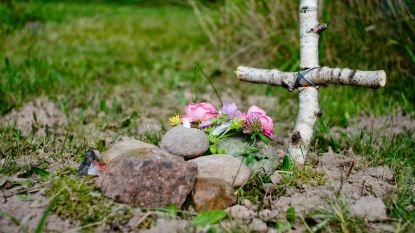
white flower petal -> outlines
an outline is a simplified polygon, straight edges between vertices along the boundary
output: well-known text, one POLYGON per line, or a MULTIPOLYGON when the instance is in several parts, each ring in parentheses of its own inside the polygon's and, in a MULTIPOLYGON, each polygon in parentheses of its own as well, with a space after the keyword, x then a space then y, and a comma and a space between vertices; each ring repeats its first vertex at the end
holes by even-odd
POLYGON ((185 119, 183 119, 182 122, 183 127, 187 128, 191 128, 191 126, 189 120, 185 119))
POLYGON ((212 135, 215 136, 219 135, 223 132, 225 131, 230 127, 231 123, 232 122, 226 122, 222 123, 219 127, 218 125, 212 132, 212 135))

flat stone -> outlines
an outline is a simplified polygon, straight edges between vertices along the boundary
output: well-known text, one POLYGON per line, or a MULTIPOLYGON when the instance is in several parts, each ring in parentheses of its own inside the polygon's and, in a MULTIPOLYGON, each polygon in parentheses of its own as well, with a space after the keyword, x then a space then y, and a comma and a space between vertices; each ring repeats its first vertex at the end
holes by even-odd
MULTIPOLYGON (((254 160, 251 164, 248 165, 252 173, 257 173, 268 174, 274 171, 278 167, 279 163, 278 151, 273 147, 262 142, 258 142, 256 146, 258 149, 257 156, 262 159, 258 161, 254 160)), ((247 151, 251 143, 249 140, 243 137, 228 137, 221 140, 217 143, 217 148, 223 151, 224 154, 227 154, 237 156, 237 158, 242 159, 243 154, 247 151)))
POLYGON ((192 163, 186 162, 180 157, 169 154, 161 150, 157 151, 150 148, 145 148, 140 150, 134 150, 128 155, 119 156, 109 162, 103 174, 98 177, 97 182, 98 188, 108 196, 119 202, 146 208, 155 208, 164 207, 170 204, 174 204, 180 208, 193 188, 197 172, 197 166, 192 163))
POLYGON ((220 179, 227 182, 235 187, 240 186, 247 182, 250 176, 250 171, 248 167, 238 159, 231 155, 219 154, 215 155, 211 155, 199 157, 188 161, 196 164, 198 168, 198 173, 197 178, 215 178, 220 179))
MULTIPOLYGON (((225 151, 222 153, 226 154, 233 155, 240 155, 244 154, 251 144, 251 142, 247 139, 248 138, 235 136, 236 137, 227 137, 221 140, 217 143, 217 149, 225 151)), ((271 146, 266 144, 262 142, 258 142, 255 146, 259 149, 258 153, 259 157, 265 157, 269 158, 274 156, 277 157, 277 150, 271 146)))
POLYGON ((229 183, 224 181, 220 179, 212 178, 201 178, 196 180, 196 182, 192 196, 194 206, 197 211, 202 211, 220 209, 224 209, 230 206, 235 202, 236 198, 234 191, 232 187, 229 183))
POLYGON ((386 212, 386 208, 383 202, 380 198, 378 198, 371 196, 364 196, 357 200, 354 204, 350 205, 349 210, 350 208, 350 213, 355 216, 364 218, 369 221, 373 221, 384 220, 387 218, 386 212))
POLYGON ((115 144, 108 150, 103 154, 102 158, 103 162, 107 163, 111 161, 113 159, 121 155, 126 155, 130 154, 136 155, 140 154, 133 151, 139 151, 142 149, 149 149, 158 150, 157 146, 133 139, 126 139, 115 144))
POLYGON ((176 126, 171 129, 164 135, 159 147, 175 155, 181 156, 186 159, 190 159, 195 158, 204 154, 208 150, 209 146, 209 140, 207 135, 202 131, 198 129, 192 128, 186 128, 182 126, 176 126))

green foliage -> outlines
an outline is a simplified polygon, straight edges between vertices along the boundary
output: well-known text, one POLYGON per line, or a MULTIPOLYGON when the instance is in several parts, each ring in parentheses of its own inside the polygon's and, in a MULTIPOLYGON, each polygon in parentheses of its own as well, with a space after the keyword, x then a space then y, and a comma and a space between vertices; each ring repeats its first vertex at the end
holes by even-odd
POLYGON ((328 208, 319 208, 311 211, 307 213, 304 219, 302 219, 307 228, 309 232, 318 232, 324 229, 333 232, 368 232, 363 219, 354 217, 350 215, 348 208, 347 202, 342 199, 334 199, 332 200, 328 200, 329 204, 328 208))
POLYGON ((46 190, 47 196, 56 198, 56 204, 53 208, 53 211, 63 218, 78 220, 82 223, 82 225, 103 220, 111 214, 112 201, 107 199, 91 185, 92 183, 85 179, 67 176, 65 177, 58 177, 52 180, 51 184, 46 190))
POLYGON ((292 224, 296 223, 295 222, 295 216, 296 218, 295 212, 295 208, 293 207, 289 207, 286 211, 286 218, 288 221, 289 222, 292 224))
POLYGON ((203 225, 210 224, 214 224, 225 218, 227 215, 225 211, 223 210, 208 210, 210 211, 206 211, 198 213, 197 215, 192 218, 191 222, 196 225, 203 225))
POLYGON ((283 160, 282 166, 281 169, 283 171, 287 171, 287 172, 291 171, 291 161, 289 155, 284 155, 283 160))

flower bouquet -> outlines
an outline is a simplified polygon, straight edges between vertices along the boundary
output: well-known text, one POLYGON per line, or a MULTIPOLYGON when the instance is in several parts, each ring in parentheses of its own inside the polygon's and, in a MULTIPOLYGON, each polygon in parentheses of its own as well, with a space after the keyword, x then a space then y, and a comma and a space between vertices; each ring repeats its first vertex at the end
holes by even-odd
POLYGON ((268 116, 264 110, 254 105, 249 108, 247 112, 241 112, 238 108, 235 103, 229 102, 224 102, 221 110, 219 112, 213 104, 206 102, 200 103, 192 103, 186 106, 186 111, 184 115, 177 114, 169 119, 169 123, 173 126, 181 125, 187 128, 198 128, 204 131, 208 136, 210 144, 209 150, 211 154, 219 154, 225 152, 217 148, 217 143, 224 138, 232 136, 246 136, 251 142, 250 146, 244 154, 245 155, 247 164, 251 163, 255 158, 256 153, 258 150, 256 147, 257 142, 261 141, 268 144, 273 132, 273 120, 268 116))

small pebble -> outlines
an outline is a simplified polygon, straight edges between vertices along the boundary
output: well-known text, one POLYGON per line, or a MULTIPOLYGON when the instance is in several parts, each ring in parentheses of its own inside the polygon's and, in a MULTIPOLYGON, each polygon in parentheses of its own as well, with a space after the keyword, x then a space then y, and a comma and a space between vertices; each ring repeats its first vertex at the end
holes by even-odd
POLYGON ((259 219, 256 218, 254 219, 253 220, 249 226, 250 231, 263 233, 267 232, 268 228, 266 224, 266 223, 259 219))
POLYGON ((243 220, 249 220, 255 217, 256 213, 251 210, 248 209, 244 206, 240 205, 236 205, 227 209, 228 214, 229 214, 234 218, 240 219, 243 220))
POLYGON ((275 185, 279 183, 280 183, 280 182, 282 179, 282 177, 278 171, 275 171, 270 177, 272 183, 275 185))

